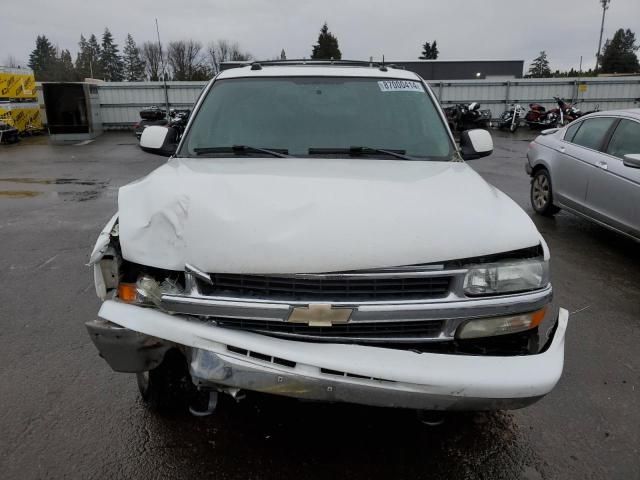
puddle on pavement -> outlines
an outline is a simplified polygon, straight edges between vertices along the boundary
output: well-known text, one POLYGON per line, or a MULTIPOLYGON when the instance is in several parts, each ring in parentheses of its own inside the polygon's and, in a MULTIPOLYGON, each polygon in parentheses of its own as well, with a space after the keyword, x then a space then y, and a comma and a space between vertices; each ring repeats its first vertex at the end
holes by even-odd
POLYGON ((45 192, 32 191, 20 190, 10 190, 6 191, 0 191, 0 198, 27 198, 34 197, 40 195, 45 192))
MULTIPOLYGON (((0 178, 0 183, 11 183, 48 186, 58 185, 69 186, 92 187, 92 189, 84 190, 76 190, 54 191, 65 201, 79 201, 77 202, 92 200, 98 197, 108 184, 106 181, 88 180, 83 180, 75 178, 47 178, 43 179, 23 177, 10 177, 8 178, 0 178)), ((47 190, 0 190, 0 198, 30 198, 50 192, 47 190)))
POLYGON ((105 182, 100 182, 92 180, 83 180, 72 178, 41 179, 28 178, 20 177, 12 177, 8 178, 0 178, 0 182, 18 183, 33 184, 39 184, 48 185, 52 184, 61 185, 69 185, 71 184, 92 186, 101 184, 105 184, 105 182))

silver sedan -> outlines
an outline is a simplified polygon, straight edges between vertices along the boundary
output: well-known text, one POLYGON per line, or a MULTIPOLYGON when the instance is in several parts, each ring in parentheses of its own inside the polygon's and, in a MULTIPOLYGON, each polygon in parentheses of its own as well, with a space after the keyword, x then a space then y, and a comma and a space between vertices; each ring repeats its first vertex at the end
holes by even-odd
POLYGON ((583 117, 562 128, 545 131, 530 144, 527 154, 526 172, 532 177, 530 198, 533 209, 539 214, 549 216, 556 214, 561 209, 565 209, 611 229, 640 241, 640 109, 597 112, 583 117))

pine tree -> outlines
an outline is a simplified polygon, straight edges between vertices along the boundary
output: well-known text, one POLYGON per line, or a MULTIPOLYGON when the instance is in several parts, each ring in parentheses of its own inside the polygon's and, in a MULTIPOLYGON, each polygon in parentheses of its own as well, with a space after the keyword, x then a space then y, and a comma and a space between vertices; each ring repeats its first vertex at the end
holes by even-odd
POLYGON ((38 35, 36 41, 36 48, 30 53, 28 65, 34 72, 36 80, 41 81, 50 80, 56 63, 56 49, 51 43, 45 35, 38 35))
POLYGON ((79 51, 76 60, 76 70, 80 78, 102 78, 102 71, 100 59, 100 47, 96 37, 93 33, 87 41, 81 33, 79 45, 79 51))
POLYGON ((545 51, 541 51, 538 57, 534 59, 530 67, 528 72, 528 76, 532 78, 547 78, 552 76, 551 72, 548 57, 545 51))
POLYGON ((639 48, 636 44, 635 34, 629 29, 625 30, 619 29, 614 35, 612 39, 608 39, 605 43, 601 59, 602 73, 633 73, 640 72, 640 66, 636 52, 639 48))
POLYGON ((284 49, 282 49, 280 55, 280 60, 286 60, 286 54, 284 49))
POLYGON ((433 60, 438 58, 439 52, 437 45, 437 41, 434 39, 433 43, 425 42, 423 45, 423 49, 420 59, 428 59, 433 60))
POLYGON ((327 59, 325 60, 333 59, 338 60, 342 58, 342 57, 337 38, 329 31, 326 21, 320 31, 317 44, 313 46, 313 49, 311 57, 313 59, 327 59))
POLYGON ((121 81, 123 78, 123 63, 116 45, 113 40, 113 36, 107 27, 105 29, 102 38, 102 42, 99 56, 101 69, 102 69, 104 80, 109 81, 121 81))
POLYGON ((72 60, 71 54, 68 49, 60 50, 57 60, 57 72, 58 80, 63 81, 74 81, 78 80, 77 74, 72 60))
POLYGON ((127 34, 125 45, 123 51, 123 76, 125 81, 140 81, 144 79, 145 73, 145 63, 141 57, 140 51, 135 42, 131 34, 127 34))

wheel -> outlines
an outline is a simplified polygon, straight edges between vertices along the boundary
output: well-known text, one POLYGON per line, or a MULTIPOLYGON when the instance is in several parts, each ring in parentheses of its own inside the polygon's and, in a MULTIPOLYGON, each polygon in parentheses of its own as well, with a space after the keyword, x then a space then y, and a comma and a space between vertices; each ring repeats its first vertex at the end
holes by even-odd
POLYGON ((535 172, 531 184, 531 189, 530 196, 531 204, 535 212, 541 215, 548 216, 552 216, 561 210, 553 204, 553 196, 551 178, 549 172, 545 169, 540 169, 535 172))
POLYGON ((195 389, 191 381, 186 360, 178 350, 168 350, 161 364, 153 370, 136 374, 138 387, 143 401, 151 410, 162 411, 173 410, 187 407, 189 401, 195 389))
POLYGON ((515 133, 518 128, 518 122, 514 122, 509 126, 509 130, 511 133, 515 133))

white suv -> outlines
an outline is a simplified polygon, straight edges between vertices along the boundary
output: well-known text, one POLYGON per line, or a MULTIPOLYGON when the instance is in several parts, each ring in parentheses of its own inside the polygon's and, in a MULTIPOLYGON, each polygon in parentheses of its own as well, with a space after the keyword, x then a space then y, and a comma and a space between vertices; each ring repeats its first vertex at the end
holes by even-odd
POLYGON ((166 164, 119 191, 118 212, 102 232, 91 256, 97 292, 104 301, 96 319, 86 324, 96 347, 115 371, 136 373, 143 398, 153 407, 190 404, 193 412, 204 414, 214 410, 218 394, 256 391, 307 399, 429 410, 467 410, 517 408, 531 404, 551 391, 562 374, 567 311, 552 310, 548 247, 528 216, 508 197, 482 179, 463 160, 491 154, 491 136, 484 130, 463 131, 458 149, 435 97, 423 80, 413 73, 385 66, 317 62, 302 64, 274 62, 250 65, 221 72, 204 90, 178 146, 169 144, 175 133, 164 127, 147 127, 140 142, 145 150, 174 154, 166 164))

